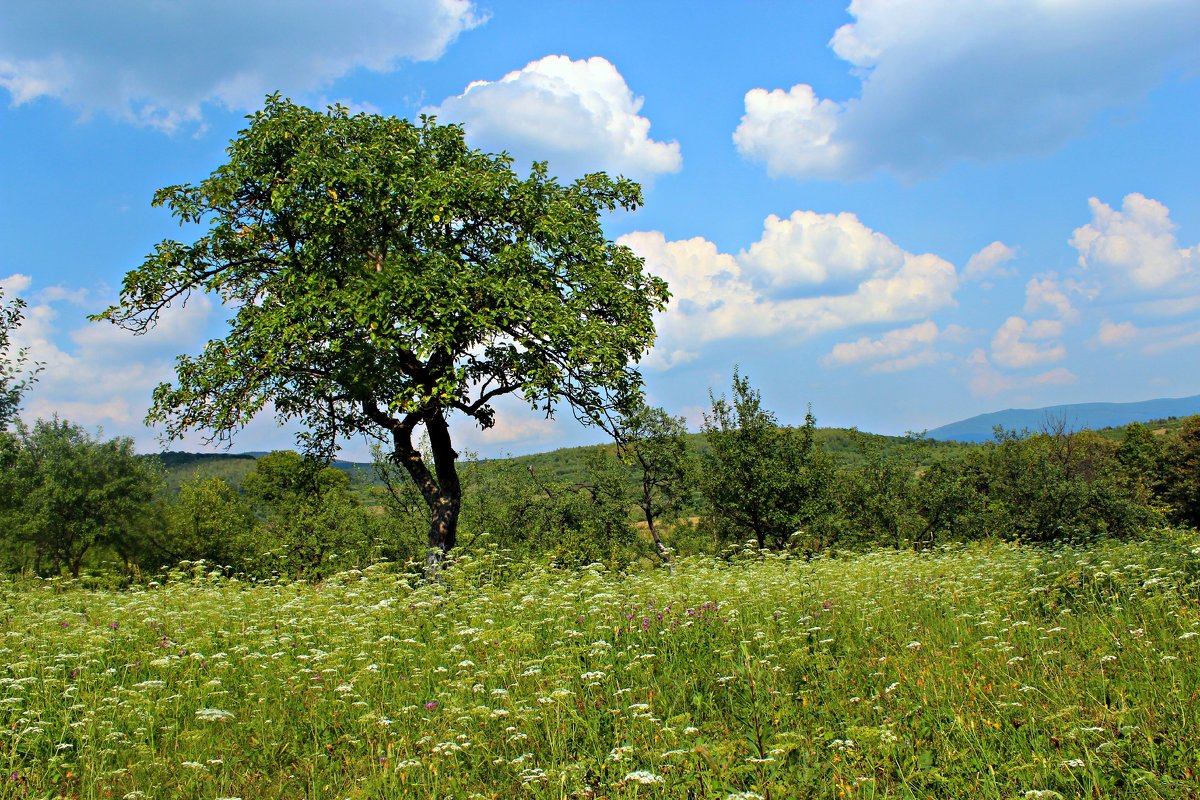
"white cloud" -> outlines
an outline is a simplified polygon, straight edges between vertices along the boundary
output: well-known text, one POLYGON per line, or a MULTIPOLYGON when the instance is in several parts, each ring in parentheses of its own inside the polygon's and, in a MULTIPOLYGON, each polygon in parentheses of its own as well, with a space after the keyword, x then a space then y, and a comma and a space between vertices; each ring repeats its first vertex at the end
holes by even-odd
POLYGON ((1106 346, 1122 346, 1136 338, 1139 332, 1138 328, 1130 322, 1115 323, 1108 319, 1103 319, 1093 340, 1097 343, 1106 346))
POLYGON ((994 241, 970 257, 963 271, 964 280, 981 280, 988 277, 1010 277, 1016 274, 1015 270, 1002 266, 1017 257, 1017 251, 1000 241, 994 241))
POLYGON ((744 100, 746 112, 732 137, 740 154, 751 160, 765 162, 770 175, 774 177, 785 175, 801 177, 832 178, 838 177, 850 157, 847 144, 834 139, 845 112, 845 107, 831 100, 817 98, 811 86, 799 84, 788 90, 777 89, 769 91, 759 88, 747 92, 744 100))
POLYGON ((1062 327, 1060 322, 1051 320, 1039 320, 1031 324, 1021 317, 1012 316, 1007 319, 993 337, 991 345, 992 357, 1001 366, 1012 368, 1023 368, 1040 364, 1060 361, 1066 357, 1066 348, 1058 342, 1040 345, 1035 342, 1061 335, 1062 327))
POLYGON ((795 211, 787 220, 773 214, 766 217, 762 238, 739 256, 739 261, 755 272, 771 287, 803 294, 814 291, 826 294, 852 293, 863 279, 879 273, 897 271, 911 257, 884 235, 864 226, 853 213, 821 214, 809 211, 795 211))
POLYGON ((1078 376, 1065 367, 1058 367, 1047 371, 1034 375, 1026 379, 1025 384, 1032 386, 1054 385, 1058 386, 1065 385, 1069 385, 1076 382, 1078 376))
POLYGON ((284 5, 262 0, 178 0, 166 4, 153 0, 132 0, 116 3, 74 2, 16 2, 4 3, 0 28, 0 82, 17 106, 41 97, 55 98, 87 115, 99 111, 135 123, 173 131, 185 124, 200 124, 204 104, 215 103, 231 109, 255 108, 270 91, 309 94, 356 70, 390 72, 403 60, 435 60, 458 35, 484 21, 469 0, 295 0, 284 5))
POLYGON ((825 215, 799 211, 787 218, 767 217, 762 238, 736 256, 720 252, 714 243, 700 237, 668 242, 661 232, 634 232, 618 239, 647 261, 647 270, 668 280, 673 296, 669 309, 658 319, 659 341, 649 365, 662 368, 695 356, 697 346, 706 342, 737 337, 789 336, 798 339, 819 333, 858 325, 908 321, 925 318, 934 310, 954 305, 957 277, 953 265, 933 254, 912 255, 860 223, 853 214, 825 215))
POLYGON ((1052 309, 1062 319, 1072 320, 1077 316, 1074 308, 1063 287, 1059 282, 1057 276, 1053 274, 1048 274, 1030 279, 1026 285, 1026 296, 1025 309, 1026 313, 1035 313, 1044 308, 1052 309))
POLYGON ((71 306, 77 293, 55 286, 62 291, 37 292, 38 301, 28 305, 25 323, 13 334, 14 342, 29 349, 29 358, 45 366, 25 398, 23 418, 48 418, 55 413, 87 428, 101 427, 110 435, 134 435, 142 447, 153 449, 153 435, 141 425, 156 384, 174 378, 174 358, 178 353, 194 349, 196 341, 202 341, 214 307, 208 298, 201 296, 163 316, 160 324, 147 335, 135 336, 106 323, 88 323, 79 309, 71 307, 65 319, 58 306, 61 302, 71 306))
POLYGON ((833 366, 869 362, 868 372, 897 372, 938 362, 949 356, 931 349, 938 340, 941 332, 936 324, 927 320, 906 328, 889 331, 876 339, 865 336, 854 341, 837 343, 829 354, 822 359, 822 363, 833 366))
POLYGON ((614 65, 602 57, 574 61, 565 56, 549 55, 495 81, 472 81, 461 95, 448 98, 438 106, 424 109, 444 121, 462 122, 473 145, 489 150, 506 150, 523 160, 548 160, 556 174, 573 176, 603 170, 645 180, 659 174, 679 171, 682 164, 679 144, 650 139, 650 121, 639 114, 644 100, 634 94, 614 65))
POLYGON ((32 280, 31 276, 20 273, 15 273, 0 279, 0 289, 3 293, 7 302, 27 289, 32 284, 32 280))
POLYGON ((771 173, 805 179, 863 177, 882 169, 907 177, 926 175, 959 158, 986 161, 1010 156, 1050 151, 1087 130, 1100 111, 1136 103, 1174 66, 1195 58, 1200 49, 1200 5, 1193 0, 1158 0, 1152 3, 1102 0, 852 0, 848 10, 855 20, 836 31, 829 45, 861 81, 859 96, 843 101, 819 98, 811 86, 801 83, 788 90, 755 88, 745 94, 745 113, 733 139, 743 157, 764 162, 771 173))
POLYGON ((1032 375, 1020 376, 1006 375, 995 369, 982 349, 975 349, 966 360, 971 373, 969 388, 975 396, 994 396, 1023 389, 1055 385, 1069 385, 1079 378, 1067 368, 1058 367, 1032 375))
POLYGON ((1089 200, 1093 221, 1075 230, 1070 244, 1079 252, 1079 265, 1085 269, 1098 269, 1114 280, 1119 288, 1131 288, 1143 292, 1169 288, 1174 294, 1184 287, 1193 288, 1200 268, 1200 245, 1186 248, 1180 247, 1175 235, 1176 224, 1169 218, 1169 210, 1164 204, 1137 193, 1125 195, 1119 212, 1094 197, 1089 200))
POLYGON ((1181 333, 1178 326, 1172 326, 1168 334, 1159 340, 1145 346, 1144 352, 1148 354, 1157 354, 1181 348, 1200 346, 1200 331, 1193 331, 1189 333, 1181 333))

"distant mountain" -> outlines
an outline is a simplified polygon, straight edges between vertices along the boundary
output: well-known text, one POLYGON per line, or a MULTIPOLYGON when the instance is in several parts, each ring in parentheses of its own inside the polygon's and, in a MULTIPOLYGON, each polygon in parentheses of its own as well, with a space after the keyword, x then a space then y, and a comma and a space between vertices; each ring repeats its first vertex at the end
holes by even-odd
POLYGON ((1070 431, 1122 426, 1134 422, 1141 422, 1200 414, 1200 395, 1182 398, 1158 399, 1129 403, 1090 403, 1062 405, 1033 409, 1011 409, 976 416, 926 431, 929 439, 966 442, 980 442, 990 440, 997 425, 1011 431, 1038 431, 1061 420, 1070 431))

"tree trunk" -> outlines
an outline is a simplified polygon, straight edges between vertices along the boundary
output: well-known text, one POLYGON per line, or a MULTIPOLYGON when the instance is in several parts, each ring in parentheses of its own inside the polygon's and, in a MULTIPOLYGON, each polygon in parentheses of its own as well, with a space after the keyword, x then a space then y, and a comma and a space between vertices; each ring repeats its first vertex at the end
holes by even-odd
POLYGON ((660 537, 654 523, 654 516, 648 504, 643 509, 645 516, 649 533, 658 552, 663 561, 670 567, 672 560, 669 550, 660 537))
POLYGON ((461 510, 462 490, 456 466, 457 453, 453 448, 448 425, 441 409, 433 409, 409 415, 402 421, 389 417, 372 404, 364 404, 364 411, 374 421, 392 431, 394 449, 393 458, 397 464, 403 466, 419 490, 424 501, 430 512, 430 524, 426 557, 426 578, 435 579, 439 571, 442 559, 456 544, 458 519, 461 510), (412 443, 413 429, 420 423, 424 423, 429 437, 433 466, 432 472, 422 454, 412 443))

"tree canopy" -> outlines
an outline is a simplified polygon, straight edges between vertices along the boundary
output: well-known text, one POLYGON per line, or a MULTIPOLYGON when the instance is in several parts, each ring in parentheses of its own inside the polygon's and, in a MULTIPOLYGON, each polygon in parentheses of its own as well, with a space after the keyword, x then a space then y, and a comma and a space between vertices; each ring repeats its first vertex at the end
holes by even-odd
POLYGON ((471 149, 458 126, 349 112, 340 106, 317 112, 274 95, 231 143, 227 161, 200 183, 170 186, 155 193, 154 203, 203 233, 190 244, 168 239, 126 276, 118 303, 95 316, 139 333, 153 327, 165 310, 199 292, 215 295, 232 311, 228 332, 195 355, 178 357, 175 382, 157 387, 147 421, 163 423, 171 438, 196 428, 224 440, 269 405, 281 421, 299 421, 306 450, 329 457, 343 437, 363 433, 388 442, 394 459, 407 470, 431 511, 430 550, 453 547, 461 495, 448 419, 457 412, 486 429, 495 423, 494 400, 514 393, 548 415, 565 402, 581 420, 603 423, 639 396, 642 378, 634 365, 654 341, 653 313, 666 307, 666 283, 644 272, 641 258, 604 237, 601 215, 641 205, 639 186, 598 172, 564 185, 549 175, 546 164, 535 164, 526 178, 517 176, 511 158, 471 149), (414 431, 422 425, 430 441, 431 465, 414 444, 414 431))

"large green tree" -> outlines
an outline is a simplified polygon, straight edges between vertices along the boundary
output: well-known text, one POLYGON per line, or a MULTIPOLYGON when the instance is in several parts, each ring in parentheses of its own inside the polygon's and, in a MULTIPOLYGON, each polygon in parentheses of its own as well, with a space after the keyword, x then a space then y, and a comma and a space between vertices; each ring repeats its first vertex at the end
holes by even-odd
POLYGON ((157 522, 156 500, 164 482, 155 462, 135 455, 131 438, 100 441, 78 425, 57 419, 37 421, 31 429, 18 423, 18 449, 10 469, 17 493, 15 509, 10 518, 11 530, 25 555, 16 566, 42 572, 65 569, 78 578, 86 557, 95 547, 107 547, 119 555, 129 568, 153 546, 147 535, 157 522))
POLYGON ((336 105, 322 114, 275 95, 230 145, 227 162, 200 183, 166 187, 154 196, 183 223, 204 229, 191 244, 165 240, 124 281, 119 303, 96 316, 137 332, 152 328, 166 308, 202 291, 218 296, 232 312, 228 333, 196 355, 178 358, 175 383, 158 386, 148 420, 165 423, 168 436, 199 428, 225 439, 270 404, 280 420, 302 422, 304 449, 329 457, 343 437, 365 433, 388 443, 393 459, 407 471, 430 510, 429 563, 454 545, 462 494, 449 422, 455 413, 486 429, 495 423, 494 401, 514 393, 549 415, 564 402, 584 421, 603 423, 640 395, 641 376, 633 365, 654 341, 653 312, 666 306, 666 283, 645 273, 641 259, 605 238, 600 217, 618 209, 632 210, 642 202, 638 184, 596 172, 564 186, 539 163, 522 179, 508 158, 468 148, 461 127, 350 112, 336 105), (432 465, 423 458, 413 435, 422 426, 428 438, 432 465))

